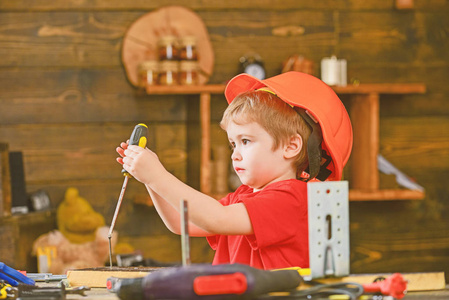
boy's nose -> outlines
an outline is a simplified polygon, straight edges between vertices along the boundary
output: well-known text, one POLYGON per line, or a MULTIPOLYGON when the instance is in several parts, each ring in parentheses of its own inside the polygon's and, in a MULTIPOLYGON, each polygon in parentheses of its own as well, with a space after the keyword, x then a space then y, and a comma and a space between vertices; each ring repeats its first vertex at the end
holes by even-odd
POLYGON ((241 156, 239 152, 234 148, 233 153, 232 151, 231 159, 234 160, 241 160, 241 156))

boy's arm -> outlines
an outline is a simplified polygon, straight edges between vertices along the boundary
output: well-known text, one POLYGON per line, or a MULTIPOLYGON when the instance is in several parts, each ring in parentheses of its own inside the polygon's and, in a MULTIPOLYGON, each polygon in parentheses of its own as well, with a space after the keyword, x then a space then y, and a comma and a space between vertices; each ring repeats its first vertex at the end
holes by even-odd
MULTIPOLYGON (((153 201, 153 203, 159 215, 168 229, 176 234, 181 234, 180 213, 169 203, 156 193, 147 185, 145 185, 153 201)), ((211 234, 203 230, 191 222, 189 222, 189 235, 192 236, 202 236, 202 237, 211 235, 211 234)))
POLYGON ((219 234, 230 235, 245 235, 254 233, 245 205, 240 203, 224 206, 213 198, 190 187, 178 179, 164 168, 153 151, 136 146, 129 146, 125 151, 123 161, 123 165, 126 170, 138 180, 146 185, 147 189, 158 195, 160 201, 156 200, 158 202, 159 208, 165 215, 167 221, 171 220, 171 224, 176 223, 174 219, 179 218, 180 200, 187 200, 189 209, 189 220, 209 235, 219 234), (173 210, 170 214, 168 203, 178 214, 174 217, 173 210), (163 203, 164 199, 167 203, 163 203))

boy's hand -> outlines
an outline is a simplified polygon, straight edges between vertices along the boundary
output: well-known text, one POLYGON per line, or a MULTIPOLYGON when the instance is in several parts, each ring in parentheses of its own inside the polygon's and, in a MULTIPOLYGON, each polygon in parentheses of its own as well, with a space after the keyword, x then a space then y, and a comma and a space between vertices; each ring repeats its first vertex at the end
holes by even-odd
POLYGON ((116 148, 116 151, 121 157, 116 158, 117 162, 118 162, 123 165, 123 159, 125 156, 124 152, 128 147, 128 140, 125 144, 125 142, 123 142, 119 145, 121 146, 116 148))
POLYGON ((143 148, 136 145, 123 145, 123 142, 121 145, 121 150, 117 148, 117 152, 123 157, 117 159, 120 163, 120 159, 123 164, 124 169, 130 173, 134 178, 141 182, 145 184, 150 184, 156 180, 165 170, 155 153, 147 148, 143 148))

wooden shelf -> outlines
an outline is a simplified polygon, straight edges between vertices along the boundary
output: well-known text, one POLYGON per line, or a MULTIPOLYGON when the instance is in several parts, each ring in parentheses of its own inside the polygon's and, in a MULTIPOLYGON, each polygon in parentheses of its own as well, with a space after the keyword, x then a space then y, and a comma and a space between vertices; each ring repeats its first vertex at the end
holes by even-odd
MULTIPOLYGON (((349 95, 351 103, 349 108, 354 134, 354 141, 352 153, 352 161, 351 174, 358 174, 352 178, 349 199, 353 201, 362 201, 407 200, 419 200, 425 197, 425 192, 401 189, 393 190, 379 190, 379 176, 377 164, 377 157, 379 149, 379 102, 381 94, 421 94, 426 92, 426 86, 420 83, 402 84, 378 83, 380 84, 366 84, 332 87, 337 94, 349 95)), ((225 85, 218 84, 214 85, 182 86, 147 86, 146 91, 149 95, 186 94, 200 94, 200 120, 202 131, 200 169, 200 190, 206 194, 213 195, 211 180, 211 167, 210 154, 211 150, 210 135, 210 104, 211 94, 224 94, 225 85)))
POLYGON ((349 192, 349 199, 352 201, 375 201, 398 200, 421 200, 425 198, 425 193, 417 190, 393 189, 384 189, 373 191, 368 191, 351 189, 349 192))
POLYGON ((215 94, 220 94, 224 93, 225 85, 215 84, 217 85, 205 85, 183 86, 179 85, 175 86, 156 86, 158 85, 151 86, 147 86, 146 90, 147 94, 163 95, 168 94, 200 94, 204 93, 215 94))
POLYGON ((338 94, 367 94, 371 93, 382 94, 403 94, 422 93, 426 93, 426 85, 418 83, 414 84, 387 84, 383 83, 381 84, 362 84, 358 85, 338 86, 332 87, 334 91, 338 94))

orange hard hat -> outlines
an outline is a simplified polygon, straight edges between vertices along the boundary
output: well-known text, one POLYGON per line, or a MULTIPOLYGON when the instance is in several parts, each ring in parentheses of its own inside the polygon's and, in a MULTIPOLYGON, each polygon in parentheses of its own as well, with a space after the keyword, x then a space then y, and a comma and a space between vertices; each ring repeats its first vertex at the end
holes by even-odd
POLYGON ((324 157, 330 157, 331 161, 326 163, 324 167, 321 161, 317 164, 321 164, 321 169, 326 168, 327 177, 323 179, 316 177, 321 180, 341 180, 343 168, 347 162, 351 152, 353 140, 353 135, 352 128, 349 116, 343 104, 337 95, 329 86, 319 79, 313 76, 304 73, 291 71, 264 80, 260 80, 250 75, 244 73, 236 76, 229 81, 225 90, 225 97, 230 104, 238 94, 249 91, 267 88, 275 94, 281 99, 293 107, 298 107, 304 110, 311 119, 320 125, 322 137, 321 147, 324 152, 324 157))

